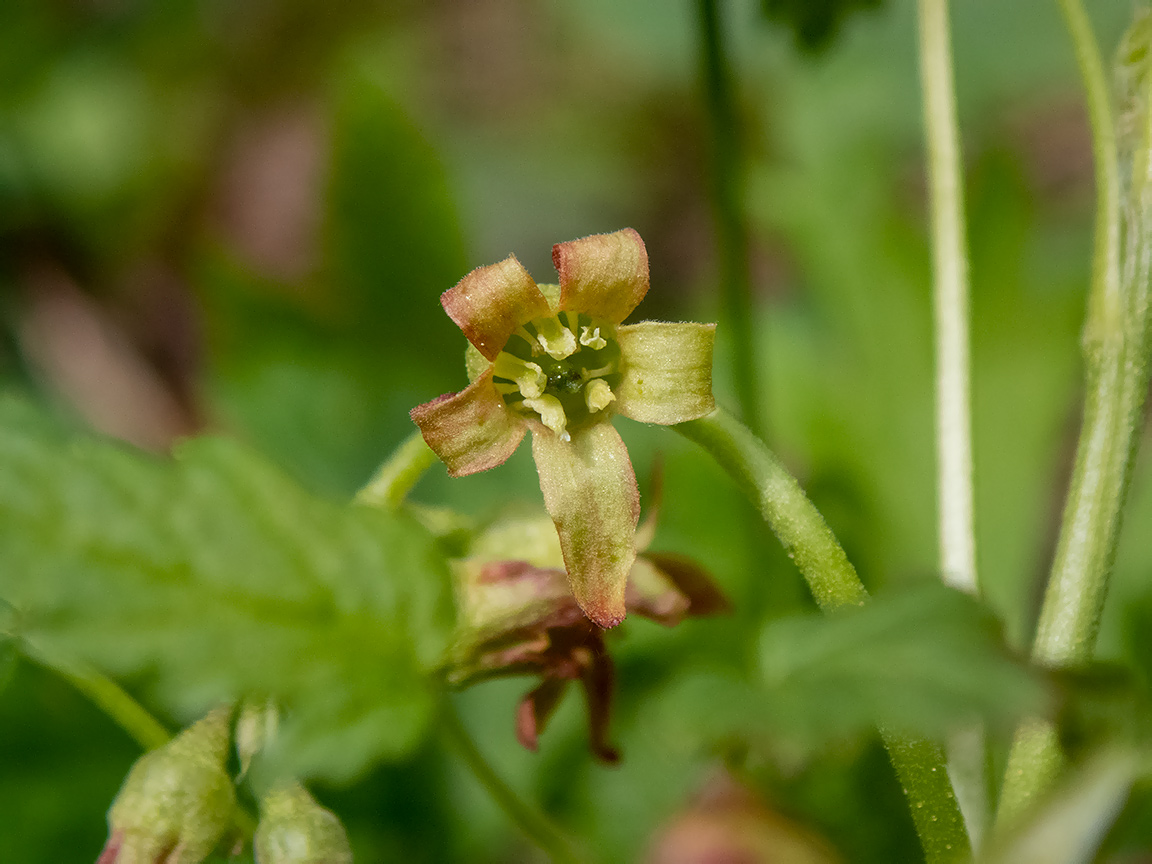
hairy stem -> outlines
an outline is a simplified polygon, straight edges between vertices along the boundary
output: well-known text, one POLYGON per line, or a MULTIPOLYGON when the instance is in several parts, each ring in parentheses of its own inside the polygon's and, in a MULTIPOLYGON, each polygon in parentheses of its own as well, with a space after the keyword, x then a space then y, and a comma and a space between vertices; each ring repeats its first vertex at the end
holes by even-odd
MULTIPOLYGON (((1096 176, 1097 206, 1092 277, 1083 339, 1086 385, 1085 404, 1074 469, 1032 652, 1036 662, 1053 667, 1080 665, 1092 657, 1120 529, 1121 513, 1131 472, 1147 382, 1146 341, 1148 295, 1147 178, 1148 131, 1147 92, 1136 100, 1144 106, 1137 125, 1131 182, 1126 199, 1128 220, 1122 260, 1122 211, 1119 151, 1107 77, 1089 20, 1079 0, 1060 0, 1083 80, 1092 132, 1096 176)), ((1048 722, 1033 719, 1018 729, 1010 754, 997 824, 1010 824, 1048 787, 1061 770, 1063 758, 1055 730, 1048 722)))
POLYGON ((748 228, 743 199, 744 165, 739 138, 731 75, 724 47, 719 0, 697 0, 698 26, 700 37, 700 69, 703 80, 711 138, 711 187, 720 273, 721 299, 725 326, 732 335, 731 371, 740 412, 745 423, 759 435, 764 432, 759 379, 760 364, 754 336, 754 314, 748 250, 748 228))
MULTIPOLYGON (((933 286, 935 334, 938 539, 941 576, 945 583, 973 595, 979 594, 975 555, 970 396, 968 258, 965 237, 962 168, 953 76, 947 0, 919 0, 919 53, 932 220, 933 286)), ((977 724, 958 732, 947 746, 949 771, 974 849, 980 847, 989 813, 986 749, 982 727, 977 724)))
MULTIPOLYGON (((841 607, 862 605, 867 599, 866 590, 825 520, 781 462, 750 430, 720 407, 705 417, 672 427, 704 448, 733 479, 755 505, 797 565, 822 609, 828 612, 841 607)), ((914 820, 928 863, 941 864, 954 861, 969 855, 969 843, 958 804, 947 779, 943 753, 937 745, 923 740, 903 737, 881 730, 890 758, 909 801, 914 820)))
POLYGON ((565 864, 586 864, 587 859, 576 853, 570 842, 550 820, 537 810, 524 802, 500 776, 485 758, 467 731, 454 708, 445 702, 442 712, 443 728, 451 744, 480 784, 514 824, 554 862, 565 864))
POLYGON ((380 467, 370 481, 357 494, 355 500, 359 503, 387 509, 396 509, 422 476, 437 460, 435 453, 428 447, 419 432, 414 432, 398 447, 380 467))

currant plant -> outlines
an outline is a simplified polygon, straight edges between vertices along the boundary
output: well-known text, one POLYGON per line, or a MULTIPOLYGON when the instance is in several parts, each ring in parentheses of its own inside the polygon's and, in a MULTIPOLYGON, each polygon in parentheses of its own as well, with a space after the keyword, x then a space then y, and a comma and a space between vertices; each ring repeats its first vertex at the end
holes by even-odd
MULTIPOLYGON (((227 438, 191 437, 159 457, 75 428, 57 413, 16 392, 0 393, 0 683, 23 660, 77 689, 144 749, 108 807, 105 847, 77 854, 100 864, 188 864, 246 857, 258 864, 349 864, 358 838, 327 799, 383 764, 439 771, 443 744, 510 824, 552 861, 587 862, 623 859, 581 833, 576 778, 642 757, 711 765, 698 797, 645 801, 668 827, 650 832, 652 861, 838 861, 838 852, 815 832, 778 812, 758 789, 770 774, 778 792, 820 753, 844 753, 878 738, 887 761, 874 771, 903 793, 900 814, 929 864, 1092 861, 1134 790, 1152 776, 1152 667, 1108 678, 1093 662, 1145 410, 1152 261, 1152 14, 1141 5, 1121 42, 1111 74, 1080 0, 1059 0, 1086 90, 1096 172, 1096 230, 1083 340, 1085 401, 1072 475, 1029 660, 1011 650, 978 580, 970 347, 972 332, 965 184, 947 0, 919 0, 917 9, 931 236, 939 576, 907 591, 868 590, 881 581, 837 536, 787 458, 769 447, 765 347, 756 334, 750 244, 753 179, 720 2, 698 0, 697 19, 722 317, 720 323, 626 321, 662 296, 643 238, 631 227, 557 243, 551 251, 557 284, 539 283, 515 256, 444 279, 440 325, 458 339, 468 385, 410 409, 410 434, 349 502, 316 495, 256 452, 227 438), (738 527, 705 519, 723 496, 725 479, 753 505, 756 534, 771 533, 808 590, 814 614, 779 618, 719 575, 738 527), (675 453, 692 452, 708 478, 685 495, 675 460, 666 474, 678 515, 710 526, 706 545, 693 557, 661 548, 664 468, 654 467, 643 499, 631 453, 613 424, 617 415, 654 429, 632 428, 675 453), (416 487, 440 462, 451 479, 501 471, 528 434, 542 500, 515 506, 497 479, 476 513, 425 500, 458 480, 416 487), (490 733, 465 710, 470 698, 503 699, 495 679, 528 678, 493 715, 518 749, 515 756, 486 757, 490 733), (655 673, 625 640, 636 637, 672 658, 655 673), (548 749, 566 736, 582 740, 579 768, 548 749), (521 764, 547 765, 548 783, 525 794, 521 764), (584 718, 564 717, 564 694, 578 687, 584 718), (706 639, 686 640, 685 632, 731 643, 722 663, 706 639), (622 743, 615 732, 623 719, 635 732, 622 743)), ((763 2, 765 15, 794 21, 801 42, 815 48, 856 3, 833 3, 825 17, 797 4, 763 2)), ((759 552, 743 565, 751 582, 776 574, 759 552)), ((606 801, 643 798, 604 784, 606 801)))

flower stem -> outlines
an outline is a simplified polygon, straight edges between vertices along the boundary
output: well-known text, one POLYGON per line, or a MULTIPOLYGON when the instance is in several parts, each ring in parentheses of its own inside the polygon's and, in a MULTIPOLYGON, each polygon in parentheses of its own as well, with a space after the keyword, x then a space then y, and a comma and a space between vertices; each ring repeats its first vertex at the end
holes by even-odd
POLYGON ((21 640, 21 650, 24 655, 39 665, 61 676, 82 693, 125 731, 146 751, 158 748, 166 744, 172 737, 167 729, 116 682, 84 663, 70 659, 65 661, 35 647, 26 640, 21 640))
POLYGON ((758 372, 761 368, 754 338, 754 315, 748 244, 748 228, 743 199, 744 166, 739 138, 731 75, 724 47, 718 0, 697 0, 700 41, 700 66, 710 127, 712 199, 720 274, 721 302, 726 326, 732 335, 732 373, 739 409, 745 423, 758 435, 764 432, 758 372))
MULTIPOLYGON (((825 520, 781 462, 749 429, 719 407, 705 417, 672 427, 704 448, 735 481, 756 506, 797 565, 819 605, 826 612, 845 606, 860 606, 868 599, 866 590, 825 520)), ((903 737, 881 730, 891 761, 909 801, 913 817, 928 863, 945 864, 968 855, 969 843, 960 811, 948 779, 941 749, 929 741, 903 737)))
POLYGON ((868 595, 852 565, 822 516, 775 454, 742 423, 722 408, 718 408, 705 417, 674 426, 676 431, 700 445, 727 471, 756 506, 796 563, 820 607, 826 612, 847 605, 862 605, 868 595))
POLYGON ((483 755, 467 731, 454 708, 445 701, 442 712, 443 728, 450 742, 477 780, 513 823, 554 862, 562 864, 586 864, 586 859, 574 851, 570 842, 550 820, 522 800, 517 794, 497 773, 483 755))
MULTIPOLYGON (((941 577, 946 584, 973 595, 979 594, 975 555, 970 396, 968 260, 964 224, 962 165, 953 76, 947 0, 919 0, 919 53, 932 217, 933 281, 936 363, 936 417, 938 536, 941 577)), ((982 725, 976 724, 955 734, 947 747, 949 771, 974 849, 980 847, 989 812, 986 748, 982 725)))
POLYGON ((398 507, 426 470, 438 461, 436 455, 427 445, 419 432, 415 432, 404 441, 379 468, 371 480, 355 495, 356 502, 392 510, 398 507))
MULTIPOLYGON (((1060 0, 1083 80, 1092 132, 1096 174, 1097 208, 1092 278, 1082 342, 1085 359, 1086 395, 1079 442, 1056 551, 1033 646, 1033 658, 1040 664, 1055 667, 1079 666, 1092 658, 1120 529, 1122 509, 1134 459, 1148 379, 1147 346, 1150 235, 1149 164, 1150 143, 1147 89, 1133 100, 1142 110, 1129 129, 1135 139, 1121 142, 1133 159, 1123 197, 1120 156, 1108 82, 1091 25, 1079 0, 1060 0)), ((1018 728, 1010 755, 997 819, 998 825, 1012 823, 1052 782, 1064 763, 1055 729, 1048 722, 1032 720, 1018 728)), ((1141 70, 1146 89, 1151 79, 1141 70)))

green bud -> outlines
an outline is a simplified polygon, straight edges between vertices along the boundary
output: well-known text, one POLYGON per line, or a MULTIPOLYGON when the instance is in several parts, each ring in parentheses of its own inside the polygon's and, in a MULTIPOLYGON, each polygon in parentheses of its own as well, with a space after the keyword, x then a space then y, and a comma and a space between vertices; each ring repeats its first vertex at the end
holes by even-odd
POLYGON ((225 768, 229 745, 231 708, 222 708, 214 711, 184 731, 166 745, 141 757, 131 769, 108 813, 110 837, 97 864, 198 864, 211 853, 232 823, 235 809, 235 795, 232 781, 225 768))
POLYGON ((257 864, 352 864, 353 857, 344 829, 339 820, 332 812, 320 806, 298 782, 277 785, 266 795, 261 804, 261 818, 254 837, 254 850, 257 864))
POLYGON ((276 737, 279 724, 279 710, 272 699, 256 700, 248 699, 242 704, 235 728, 235 744, 240 767, 238 782, 246 775, 254 757, 268 746, 276 737))

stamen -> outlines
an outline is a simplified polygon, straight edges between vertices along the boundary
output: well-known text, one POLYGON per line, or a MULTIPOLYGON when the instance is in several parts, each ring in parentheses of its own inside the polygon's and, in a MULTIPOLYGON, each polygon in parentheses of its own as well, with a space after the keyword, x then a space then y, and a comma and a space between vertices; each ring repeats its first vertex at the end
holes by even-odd
POLYGON ((540 348, 535 337, 528 331, 524 325, 520 325, 513 334, 525 340, 531 350, 533 355, 538 355, 540 352, 540 348))
POLYGON ((571 331, 562 326, 557 317, 536 319, 534 323, 538 332, 538 341, 541 347, 553 358, 559 360, 565 359, 575 353, 578 347, 575 336, 571 331))
POLYGON ((606 347, 607 342, 600 334, 600 327, 595 327, 585 326, 581 328, 580 344, 596 350, 606 347))
POLYGON ((616 398, 607 382, 598 378, 589 382, 585 389, 585 401, 590 413, 595 413, 607 407, 616 398))
POLYGON ((495 377, 507 379, 515 382, 520 392, 527 398, 535 398, 542 395, 547 384, 547 376, 538 364, 523 360, 505 351, 499 354, 494 364, 493 371, 495 377))
POLYGON ((585 381, 597 378, 601 378, 610 374, 616 370, 613 364, 607 364, 605 366, 590 370, 583 370, 581 374, 585 381))
POLYGON ((567 419, 563 407, 556 397, 549 395, 545 395, 538 398, 526 398, 523 404, 537 412, 545 426, 553 431, 564 441, 570 441, 570 434, 566 431, 567 419))

